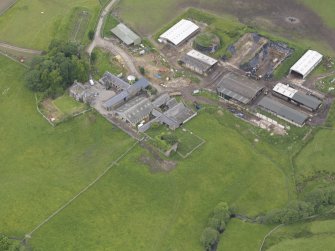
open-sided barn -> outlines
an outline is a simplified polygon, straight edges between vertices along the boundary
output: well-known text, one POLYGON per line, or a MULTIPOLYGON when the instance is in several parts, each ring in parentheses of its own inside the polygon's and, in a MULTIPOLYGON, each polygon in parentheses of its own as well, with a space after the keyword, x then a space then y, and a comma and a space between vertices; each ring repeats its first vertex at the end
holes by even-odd
POLYGON ((290 72, 290 74, 293 74, 298 76, 304 79, 308 76, 308 74, 312 72, 315 67, 322 61, 323 56, 319 53, 315 51, 311 50, 309 50, 291 67, 290 72))
POLYGON ((265 87, 253 80, 237 75, 233 73, 229 73, 222 76, 217 80, 217 91, 218 95, 222 98, 235 100, 243 104, 249 104, 262 92, 265 87))
POLYGON ((308 95, 293 88, 287 85, 281 84, 283 83, 279 83, 273 88, 273 92, 275 95, 294 103, 298 105, 311 111, 316 111, 322 104, 322 102, 318 99, 312 96, 308 95))
POLYGON ((301 112, 291 108, 268 97, 265 97, 257 104, 261 107, 279 117, 297 126, 302 127, 305 123, 309 117, 308 116, 307 114, 301 112))
POLYGON ((185 55, 181 58, 181 62, 185 65, 184 66, 200 74, 205 74, 207 73, 216 66, 218 62, 217 60, 206 55, 195 50, 191 50, 185 55))

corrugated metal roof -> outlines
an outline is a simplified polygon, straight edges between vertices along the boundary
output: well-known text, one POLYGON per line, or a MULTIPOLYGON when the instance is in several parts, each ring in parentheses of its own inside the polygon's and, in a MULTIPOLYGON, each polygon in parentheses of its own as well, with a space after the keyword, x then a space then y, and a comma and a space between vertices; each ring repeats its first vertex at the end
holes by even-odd
POLYGON ((309 95, 303 93, 287 85, 286 85, 279 83, 273 88, 273 92, 274 91, 286 97, 290 98, 290 99, 299 103, 314 110, 315 110, 320 106, 322 102, 316 98, 309 95))
POLYGON ((288 85, 285 85, 281 83, 279 83, 273 88, 273 92, 274 91, 286 97, 291 98, 295 95, 294 94, 298 92, 298 91, 292 88, 288 85))
POLYGON ((293 109, 287 106, 282 104, 267 97, 264 97, 259 103, 258 105, 274 113, 279 116, 295 123, 299 125, 303 125, 308 118, 308 115, 293 109))
POLYGON ((212 66, 218 62, 217 60, 195 50, 192 50, 188 52, 187 55, 200 61, 210 66, 212 66))
POLYGON ((297 92, 293 97, 292 99, 297 102, 301 104, 314 110, 318 109, 322 102, 316 98, 313 97, 309 95, 299 92, 297 92))
POLYGON ((178 45, 192 34, 196 32, 199 28, 197 25, 192 22, 188 20, 182 19, 159 37, 167 40, 176 45, 178 45))
POLYGON ((126 44, 129 45, 133 44, 137 44, 141 43, 141 38, 135 33, 125 25, 122 22, 110 31, 126 44))
POLYGON ((312 50, 308 50, 291 68, 290 70, 296 72, 300 74, 304 77, 311 72, 322 59, 322 54, 312 50))
POLYGON ((126 120, 133 124, 135 124, 139 122, 145 117, 149 115, 153 109, 153 105, 152 104, 147 98, 143 97, 136 97, 123 105, 116 110, 117 113, 126 120))
POLYGON ((218 92, 230 97, 244 104, 247 104, 265 87, 250 79, 245 78, 232 73, 230 73, 225 75, 220 78, 219 79, 217 83, 217 90, 218 92))

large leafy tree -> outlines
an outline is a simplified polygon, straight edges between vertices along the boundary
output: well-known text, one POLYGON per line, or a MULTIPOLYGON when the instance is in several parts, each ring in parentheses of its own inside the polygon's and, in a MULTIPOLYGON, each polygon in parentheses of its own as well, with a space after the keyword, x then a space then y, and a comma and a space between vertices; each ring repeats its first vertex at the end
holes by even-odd
POLYGON ((87 61, 83 55, 79 45, 69 42, 55 40, 50 43, 48 51, 45 55, 35 58, 31 64, 30 69, 27 73, 25 78, 27 87, 33 91, 38 92, 42 92, 51 97, 55 97, 63 93, 66 88, 67 88, 76 80, 84 82, 88 80, 89 68, 87 61))

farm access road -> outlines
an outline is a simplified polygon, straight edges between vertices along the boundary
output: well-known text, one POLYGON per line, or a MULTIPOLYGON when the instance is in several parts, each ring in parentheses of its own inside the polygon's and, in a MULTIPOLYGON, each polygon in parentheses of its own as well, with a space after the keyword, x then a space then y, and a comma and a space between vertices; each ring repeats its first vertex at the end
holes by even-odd
POLYGON ((112 54, 117 55, 119 55, 123 60, 126 66, 130 71, 132 74, 138 77, 140 76, 140 74, 137 69, 135 65, 134 60, 131 55, 130 55, 125 51, 123 49, 116 45, 112 42, 101 37, 101 31, 103 27, 105 18, 111 10, 113 7, 118 1, 119 0, 112 0, 102 11, 97 25, 93 41, 91 43, 87 48, 86 53, 91 54, 94 48, 97 47, 103 48, 109 50, 112 54))
POLYGON ((19 47, 3 42, 0 41, 0 48, 12 50, 19 52, 24 53, 35 55, 39 55, 43 52, 41 51, 35 50, 19 47))

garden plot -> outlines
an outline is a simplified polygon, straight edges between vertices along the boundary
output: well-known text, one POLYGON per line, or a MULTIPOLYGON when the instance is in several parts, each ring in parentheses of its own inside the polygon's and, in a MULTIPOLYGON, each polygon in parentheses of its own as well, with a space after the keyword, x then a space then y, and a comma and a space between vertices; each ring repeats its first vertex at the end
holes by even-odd
POLYGON ((70 97, 71 96, 64 95, 54 100, 48 99, 46 99, 39 103, 39 107, 42 113, 46 118, 47 119, 54 124, 56 124, 60 123, 68 118, 75 116, 88 109, 87 105, 82 103, 77 102, 70 97))
POLYGON ((69 37, 71 42, 80 42, 83 40, 86 33, 87 27, 88 27, 91 15, 89 11, 86 9, 80 8, 76 8, 71 18, 73 20, 71 25, 69 37))

